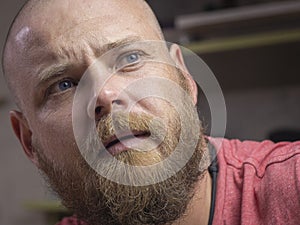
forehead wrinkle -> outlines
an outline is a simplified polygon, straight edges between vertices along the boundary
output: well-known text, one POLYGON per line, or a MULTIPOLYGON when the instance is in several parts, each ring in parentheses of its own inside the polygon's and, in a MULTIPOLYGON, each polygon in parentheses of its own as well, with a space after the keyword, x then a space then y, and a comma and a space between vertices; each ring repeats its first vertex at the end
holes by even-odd
POLYGON ((52 31, 52 35, 49 31, 49 29, 45 30, 40 28, 41 29, 38 28, 36 24, 28 23, 32 26, 30 34, 35 37, 31 43, 31 44, 38 43, 38 47, 44 48, 59 39, 64 39, 64 38, 75 34, 85 36, 88 34, 86 33, 91 33, 88 29, 91 27, 86 27, 87 23, 91 23, 91 25, 99 23, 99 19, 103 19, 103 16, 98 16, 96 17, 82 20, 82 21, 74 23, 71 23, 68 28, 67 26, 65 29, 59 29, 58 32, 53 33, 53 29, 52 31), (45 41, 41 42, 41 41, 37 42, 40 39, 45 41))
POLYGON ((94 55, 97 57, 99 57, 107 52, 116 48, 127 45, 132 43, 137 42, 142 40, 141 37, 132 35, 134 36, 128 36, 124 38, 111 42, 109 42, 101 47, 99 48, 96 47, 94 51, 94 55))
MULTIPOLYGON (((55 54, 60 56, 69 58, 75 54, 79 50, 85 51, 91 49, 94 53, 94 55, 99 57, 105 52, 111 49, 120 45, 120 43, 141 40, 141 38, 136 35, 127 38, 125 38, 129 40, 122 41, 116 40, 114 44, 114 40, 107 40, 107 38, 101 37, 93 30, 89 30, 90 26, 85 26, 89 20, 92 25, 97 25, 100 15, 99 17, 88 19, 76 24, 69 29, 59 34, 55 33, 51 35, 48 30, 39 29, 35 27, 32 27, 30 36, 31 36, 30 40, 26 48, 27 50, 32 49, 51 49, 51 50, 55 48, 55 54), (111 43, 99 48, 99 45, 111 41, 111 43), (77 42, 73 42, 74 37, 82 41, 77 42)), ((112 39, 115 37, 111 37, 112 39)))
POLYGON ((117 40, 110 41, 108 40, 99 40, 92 36, 90 36, 81 42, 77 43, 65 44, 58 47, 58 49, 51 48, 51 54, 56 55, 57 60, 64 60, 75 61, 79 62, 84 65, 88 65, 92 63, 95 59, 100 57, 111 50, 119 47, 127 45, 131 43, 137 42, 142 40, 141 37, 133 35, 129 35, 125 37, 117 40))

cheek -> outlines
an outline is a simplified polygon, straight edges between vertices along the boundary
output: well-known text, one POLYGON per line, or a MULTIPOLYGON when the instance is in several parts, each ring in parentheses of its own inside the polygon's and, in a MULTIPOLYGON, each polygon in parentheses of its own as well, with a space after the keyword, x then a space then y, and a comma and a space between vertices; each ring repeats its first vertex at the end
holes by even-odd
POLYGON ((70 112, 57 111, 57 112, 48 113, 46 117, 42 115, 36 119, 36 123, 37 125, 34 133, 33 131, 33 137, 36 141, 46 157, 50 160, 59 161, 64 160, 68 157, 73 155, 77 148, 76 145, 73 133, 72 124, 72 117, 70 112))

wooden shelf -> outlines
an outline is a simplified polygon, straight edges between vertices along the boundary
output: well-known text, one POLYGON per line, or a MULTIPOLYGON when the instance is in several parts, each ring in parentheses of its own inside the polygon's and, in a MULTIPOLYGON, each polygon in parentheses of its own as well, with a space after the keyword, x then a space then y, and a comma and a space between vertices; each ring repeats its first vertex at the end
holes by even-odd
POLYGON ((197 32, 198 34, 201 33, 205 36, 212 30, 221 29, 225 27, 225 31, 231 28, 243 27, 249 30, 249 26, 253 25, 254 28, 259 27, 264 23, 267 25, 273 24, 276 22, 280 26, 286 22, 295 26, 300 26, 299 22, 300 16, 300 1, 285 1, 283 2, 275 2, 267 3, 248 6, 243 6, 229 9, 219 10, 211 12, 204 12, 196 14, 178 16, 175 20, 175 27, 176 29, 190 33, 197 32))
POLYGON ((270 32, 244 35, 232 37, 223 38, 208 40, 200 41, 185 45, 189 49, 198 54, 212 53, 225 51, 242 49, 256 47, 273 45, 300 41, 300 29, 294 29, 290 30, 282 30, 270 32))

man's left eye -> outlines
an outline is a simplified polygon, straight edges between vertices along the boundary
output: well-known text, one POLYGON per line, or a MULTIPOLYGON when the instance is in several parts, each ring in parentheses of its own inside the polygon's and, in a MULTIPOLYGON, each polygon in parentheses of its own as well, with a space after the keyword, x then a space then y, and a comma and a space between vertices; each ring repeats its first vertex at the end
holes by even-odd
POLYGON ((116 68, 117 70, 127 67, 132 66, 140 62, 141 60, 141 55, 138 53, 132 53, 124 55, 118 60, 117 61, 116 68))
POLYGON ((139 55, 136 53, 132 53, 134 54, 131 54, 125 57, 126 60, 128 64, 134 63, 138 61, 139 59, 139 55))

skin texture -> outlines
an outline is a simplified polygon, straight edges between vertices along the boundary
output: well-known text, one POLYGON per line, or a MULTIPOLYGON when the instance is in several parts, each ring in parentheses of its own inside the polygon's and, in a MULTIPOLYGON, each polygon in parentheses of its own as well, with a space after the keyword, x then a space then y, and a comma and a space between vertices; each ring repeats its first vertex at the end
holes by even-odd
MULTIPOLYGON (((136 40, 164 40, 156 20, 152 13, 143 2, 138 0, 128 1, 123 0, 103 1, 90 0, 82 1, 76 0, 54 1, 31 1, 20 14, 12 30, 5 48, 4 57, 4 70, 7 81, 21 111, 12 111, 10 115, 13 128, 28 158, 48 175, 45 168, 50 164, 63 170, 70 171, 74 166, 73 162, 77 160, 78 152, 73 132, 72 121, 72 105, 76 86, 84 72, 95 60, 111 47, 115 47, 120 42, 136 40), (49 79, 44 78, 56 65, 67 64, 62 75, 49 79), (72 80, 74 86, 63 92, 59 91, 58 84, 63 79, 72 80)), ((95 119, 100 119, 112 112, 113 107, 120 111, 127 111, 126 107, 129 100, 135 101, 134 97, 126 98, 120 94, 122 87, 130 85, 140 76, 113 76, 97 96, 96 107, 101 110, 95 113, 95 119)), ((201 180, 195 181, 191 195, 193 196, 187 209, 181 219, 173 224, 197 224, 202 223, 207 225, 210 202, 210 194, 211 182, 208 173, 204 172, 201 180)), ((155 70, 157 76, 167 78, 179 84, 183 81, 195 106, 197 102, 197 91, 196 84, 188 73, 178 46, 173 45, 170 50, 170 57, 182 71, 180 80, 172 68, 164 66, 155 70)), ((154 117, 168 118, 169 111, 166 103, 158 99, 148 98, 138 102, 131 112, 150 115, 154 117)), ((150 72, 144 72, 141 77, 147 77, 150 72)))

